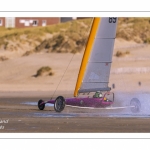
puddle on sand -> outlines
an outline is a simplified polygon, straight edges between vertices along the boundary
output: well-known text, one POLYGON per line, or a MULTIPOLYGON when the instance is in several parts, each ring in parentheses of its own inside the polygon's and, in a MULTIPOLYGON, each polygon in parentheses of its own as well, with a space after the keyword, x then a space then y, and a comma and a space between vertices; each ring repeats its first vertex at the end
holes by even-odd
POLYGON ((112 117, 119 118, 119 117, 124 118, 150 118, 150 115, 148 114, 109 114, 108 117, 112 117))
POLYGON ((146 114, 141 114, 143 115, 137 114, 109 114, 93 113, 50 113, 52 114, 48 113, 50 114, 46 113, 34 113, 34 116, 39 117, 53 117, 64 118, 68 117, 66 118, 71 117, 102 117, 117 118, 150 118, 150 115, 146 114))
MULTIPOLYGON (((22 102, 24 103, 20 103, 23 104, 28 105, 37 106, 39 104, 36 102, 22 102)), ((49 106, 55 106, 53 104, 47 103, 44 105, 49 106)))
POLYGON ((79 117, 77 113, 64 113, 66 114, 62 113, 53 113, 49 114, 45 113, 47 114, 43 113, 34 113, 34 116, 39 117, 54 117, 58 118, 56 117, 61 118, 66 118, 75 117, 79 117))

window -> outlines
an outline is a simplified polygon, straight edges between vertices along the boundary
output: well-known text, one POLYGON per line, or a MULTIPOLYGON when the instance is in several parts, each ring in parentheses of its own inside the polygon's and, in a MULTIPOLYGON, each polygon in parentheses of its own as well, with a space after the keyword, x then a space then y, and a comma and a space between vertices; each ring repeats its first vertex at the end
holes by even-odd
POLYGON ((25 20, 21 19, 20 18, 19 23, 25 23, 25 20))
POLYGON ((46 20, 42 20, 42 26, 46 26, 47 22, 46 24, 46 20))
POLYGON ((2 19, 0 19, 0 26, 2 26, 2 19))
POLYGON ((14 28, 15 26, 15 17, 6 17, 5 20, 6 20, 5 25, 6 28, 14 28))
POLYGON ((29 20, 25 20, 24 26, 30 26, 30 24, 29 20))
POLYGON ((33 20, 33 26, 38 26, 38 20, 33 20))

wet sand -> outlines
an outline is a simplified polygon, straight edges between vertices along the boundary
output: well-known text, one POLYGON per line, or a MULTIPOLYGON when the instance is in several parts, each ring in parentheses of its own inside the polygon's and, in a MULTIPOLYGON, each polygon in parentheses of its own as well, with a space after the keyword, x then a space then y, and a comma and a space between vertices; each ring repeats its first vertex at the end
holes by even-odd
MULTIPOLYGON (((130 112, 125 110, 122 113, 122 110, 94 110, 80 109, 67 107, 60 113, 56 113, 52 105, 46 106, 43 111, 39 110, 36 104, 39 99, 39 96, 34 96, 30 97, 23 95, 19 97, 11 96, 12 97, 2 96, 0 99, 0 122, 1 120, 0 127, 0 132, 3 133, 150 133, 150 117, 149 113, 147 114, 134 114, 130 112)), ((44 97, 45 92, 42 97, 46 100, 49 97, 44 97)))

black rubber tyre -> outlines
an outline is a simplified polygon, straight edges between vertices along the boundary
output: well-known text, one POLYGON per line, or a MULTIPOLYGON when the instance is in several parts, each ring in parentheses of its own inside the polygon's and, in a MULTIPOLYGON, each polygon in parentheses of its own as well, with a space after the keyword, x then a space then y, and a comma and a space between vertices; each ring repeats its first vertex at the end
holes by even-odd
POLYGON ((45 103, 43 103, 44 101, 40 99, 38 102, 38 107, 41 111, 42 110, 45 108, 45 103), (42 103, 44 104, 41 104, 42 103))
POLYGON ((60 96, 58 96, 55 101, 54 106, 54 108, 56 112, 61 112, 65 107, 65 101, 64 97, 60 96))
POLYGON ((139 100, 137 98, 133 98, 132 100, 131 98, 130 105, 130 106, 134 106, 135 107, 131 107, 131 111, 134 113, 136 113, 140 112, 141 108, 141 104, 139 100))

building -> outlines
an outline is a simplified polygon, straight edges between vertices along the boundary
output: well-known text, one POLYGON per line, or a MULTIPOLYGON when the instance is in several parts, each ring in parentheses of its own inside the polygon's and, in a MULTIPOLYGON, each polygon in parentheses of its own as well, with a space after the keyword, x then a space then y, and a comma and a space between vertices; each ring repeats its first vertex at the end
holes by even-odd
POLYGON ((50 17, 52 18, 48 17, 29 17, 31 18, 27 17, 22 18, 24 17, 16 17, 15 20, 15 27, 17 28, 32 27, 41 26, 45 26, 49 25, 56 24, 60 23, 60 18, 56 17, 50 17))
POLYGON ((5 17, 0 17, 0 27, 3 26, 5 27, 5 17))
POLYGON ((55 24, 61 23, 62 22, 66 22, 71 20, 75 18, 69 17, 5 17, 7 18, 3 17, 0 17, 0 26, 3 26, 7 28, 25 28, 29 27, 44 26, 55 24))

